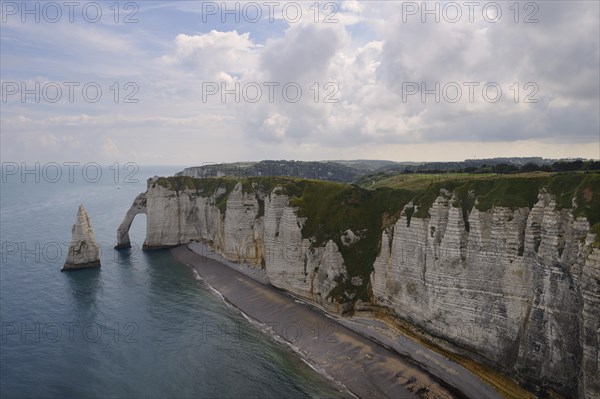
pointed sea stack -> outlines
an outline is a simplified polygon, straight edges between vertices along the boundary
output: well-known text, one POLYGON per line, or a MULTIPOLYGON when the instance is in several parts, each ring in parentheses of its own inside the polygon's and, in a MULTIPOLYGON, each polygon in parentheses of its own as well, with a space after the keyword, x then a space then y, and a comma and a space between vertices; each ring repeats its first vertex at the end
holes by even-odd
POLYGON ((77 216, 77 220, 72 229, 72 237, 67 258, 65 263, 61 271, 75 270, 85 268, 100 267, 100 249, 94 236, 88 215, 83 205, 80 205, 77 216))

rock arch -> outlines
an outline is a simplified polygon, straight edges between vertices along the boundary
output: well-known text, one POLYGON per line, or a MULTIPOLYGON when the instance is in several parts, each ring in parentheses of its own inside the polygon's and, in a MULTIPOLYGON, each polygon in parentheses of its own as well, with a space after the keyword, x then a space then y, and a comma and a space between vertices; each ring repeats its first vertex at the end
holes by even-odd
POLYGON ((146 193, 140 193, 135 199, 132 204, 130 208, 127 212, 123 221, 120 225, 117 231, 117 244, 115 247, 116 249, 129 248, 131 247, 130 239, 129 234, 129 230, 134 219, 136 215, 141 213, 147 215, 147 202, 146 193))

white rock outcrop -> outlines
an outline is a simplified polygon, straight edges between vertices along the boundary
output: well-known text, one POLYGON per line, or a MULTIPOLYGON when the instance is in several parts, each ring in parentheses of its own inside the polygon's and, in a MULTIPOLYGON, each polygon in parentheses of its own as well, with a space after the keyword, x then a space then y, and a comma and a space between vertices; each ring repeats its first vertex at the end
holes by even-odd
POLYGON ((598 337, 600 302, 598 250, 591 247, 592 233, 585 242, 580 239, 588 234, 590 226, 584 218, 575 219, 569 209, 558 210, 552 196, 543 192, 531 211, 527 208, 512 209, 497 207, 483 213, 474 208, 468 216, 468 230, 460 208, 452 206, 453 199, 442 195, 437 198, 426 219, 412 218, 409 223, 405 212, 392 229, 382 233, 382 249, 375 263, 371 279, 375 303, 392 310, 398 317, 419 327, 434 337, 441 338, 466 354, 503 371, 524 383, 550 386, 564 394, 579 392, 581 397, 597 398, 600 393, 598 382, 598 337))
MULTIPOLYGON (((570 209, 558 209, 553 196, 542 191, 532 209, 495 207, 483 212, 474 207, 467 215, 457 206, 451 192, 443 190, 432 205, 427 218, 417 218, 411 202, 397 221, 381 233, 381 248, 370 276, 349 276, 341 251, 332 239, 319 246, 302 235, 303 220, 281 186, 265 193, 254 187, 245 193, 241 183, 206 194, 189 188, 172 191, 150 178, 143 208, 141 195, 135 200, 119 231, 120 240, 126 243, 126 231, 136 213, 147 213, 146 248, 159 248, 183 244, 193 240, 205 240, 226 259, 264 268, 271 284, 313 302, 332 312, 341 313, 352 309, 352 296, 345 289, 369 279, 373 305, 386 308, 400 320, 411 323, 454 350, 504 372, 533 390, 537 386, 552 388, 567 397, 600 398, 600 359, 598 350, 600 334, 600 251, 593 246, 594 236, 586 219, 574 217, 570 209)), ((348 230, 339 233, 342 246, 348 246, 375 232, 348 230)))
POLYGON ((322 247, 313 247, 307 238, 303 240, 301 230, 302 220, 296 216, 296 210, 288 205, 289 198, 281 193, 281 188, 275 188, 270 194, 255 190, 251 193, 244 193, 240 182, 228 193, 224 186, 216 189, 214 193, 201 193, 191 189, 173 190, 160 184, 156 178, 148 179, 148 189, 134 200, 117 232, 117 248, 125 248, 130 245, 128 231, 135 215, 143 212, 147 217, 147 231, 143 249, 155 249, 176 246, 196 240, 205 240, 228 261, 245 262, 256 267, 265 268, 271 284, 303 297, 333 312, 341 312, 348 309, 348 304, 338 304, 328 294, 337 284, 336 279, 347 278, 343 258, 334 242, 330 241, 322 247), (227 193, 225 213, 218 205, 227 193))
POLYGON ((134 219, 137 214, 146 214, 146 193, 140 193, 136 198, 127 213, 123 221, 119 227, 117 233, 117 245, 114 247, 117 249, 126 248, 130 248, 131 246, 129 234, 129 230, 134 219))
POLYGON ((321 306, 331 312, 340 313, 347 309, 347 304, 337 302, 330 296, 331 290, 337 286, 336 278, 348 279, 343 258, 334 242, 330 240, 322 247, 312 246, 309 240, 302 237, 301 231, 304 220, 296 215, 296 209, 288 205, 288 197, 277 193, 277 189, 265 199, 264 236, 265 267, 268 278, 271 284, 301 296, 321 306))
POLYGON ((100 248, 96 241, 88 215, 82 203, 78 210, 77 219, 72 229, 72 237, 66 261, 61 271, 76 270, 76 269, 100 267, 100 248))

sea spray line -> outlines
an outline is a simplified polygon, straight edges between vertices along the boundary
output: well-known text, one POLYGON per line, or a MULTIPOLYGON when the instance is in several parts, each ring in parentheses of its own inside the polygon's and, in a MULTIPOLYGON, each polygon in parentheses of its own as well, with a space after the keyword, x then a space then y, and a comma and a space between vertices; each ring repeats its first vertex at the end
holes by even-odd
MULTIPOLYGON (((331 372, 344 382, 344 384, 360 396, 365 395, 369 392, 379 392, 380 396, 385 396, 384 391, 396 395, 404 396, 410 392, 416 392, 424 383, 433 392, 437 392, 443 397, 450 397, 449 391, 437 382, 436 378, 409 363, 395 353, 388 350, 363 336, 343 327, 340 331, 343 335, 343 340, 331 347, 332 353, 323 346, 316 352, 311 348, 315 345, 308 335, 304 335, 298 344, 291 341, 294 346, 304 347, 311 356, 329 366, 331 372), (359 368, 355 368, 350 378, 346 373, 339 374, 348 355, 352 355, 356 352, 377 355, 377 361, 369 356, 355 358, 359 365, 373 370, 375 375, 363 384, 357 383, 364 377, 359 368), (408 374, 398 373, 398 370, 404 370, 408 374), (400 378, 399 384, 395 382, 395 378, 400 378), (383 357, 388 360, 382 362, 383 357), (378 380, 377 386, 373 385, 378 380)), ((266 320, 275 313, 264 311, 264 307, 271 299, 285 307, 291 305, 293 314, 277 312, 280 320, 297 322, 296 313, 302 320, 314 320, 322 324, 329 319, 315 309, 309 309, 296 303, 287 295, 266 285, 257 283, 245 276, 236 277, 238 272, 228 267, 211 262, 205 265, 197 264, 198 271, 206 269, 206 277, 217 286, 221 285, 227 294, 244 309, 248 306, 250 310, 266 320), (255 300, 248 302, 237 294, 237 289, 244 291, 249 290, 255 300), (255 296, 250 291, 260 295, 255 296)), ((195 260, 201 257, 181 246, 171 251, 179 261, 187 265, 196 264, 195 260)), ((264 328, 277 329, 282 323, 271 323, 264 328)), ((290 341, 288 337, 277 334, 272 338, 290 341)))
MULTIPOLYGON (((342 382, 335 379, 323 369, 312 363, 309 357, 298 347, 289 340, 277 333, 273 326, 281 324, 279 323, 264 323, 254 319, 232 303, 219 291, 201 277, 195 266, 188 264, 188 266, 192 268, 195 279, 201 281, 208 289, 225 303, 229 307, 240 313, 250 324, 255 326, 259 331, 268 336, 270 340, 274 340, 284 345, 299 356, 300 359, 316 372, 337 385, 353 397, 356 398, 358 397, 346 387, 342 382)), ((201 256, 206 256, 206 254, 202 254, 201 256)), ((286 329, 282 329, 282 331, 287 331, 286 329)))
MULTIPOLYGON (((261 322, 253 318, 229 301, 221 292, 216 289, 205 280, 201 276, 193 266, 189 265, 192 268, 194 279, 201 282, 203 284, 214 294, 224 302, 229 308, 233 309, 242 314, 243 317, 253 324, 264 327, 270 332, 274 340, 276 335, 287 341, 291 342, 289 335, 290 327, 294 327, 296 330, 295 339, 299 338, 305 331, 298 323, 287 323, 283 324, 278 322, 261 322), (274 327, 281 327, 281 331, 285 334, 278 334, 274 327)), ((322 331, 317 323, 312 323, 308 325, 313 328, 308 330, 317 333, 313 339, 321 339, 321 334, 317 332, 322 331)), ((333 341, 327 341, 331 334, 329 334, 324 337, 324 342, 336 343, 333 341)), ((334 329, 332 333, 336 330, 334 329)))
MULTIPOLYGON (((218 297, 229 307, 237 311, 252 325, 264 334, 268 336, 270 340, 278 342, 288 348, 294 353, 298 355, 301 360, 317 373, 323 376, 328 380, 336 384, 353 397, 359 398, 351 391, 341 382, 335 379, 323 369, 312 363, 310 359, 302 350, 287 339, 276 332, 276 331, 270 324, 274 324, 273 323, 263 323, 253 318, 237 307, 224 297, 224 295, 203 279, 193 265, 187 264, 195 273, 210 291, 218 297)), ((275 326, 281 323, 274 323, 275 326)))
POLYGON ((199 273, 193 268, 192 269, 193 275, 195 280, 202 281, 203 281, 199 273))

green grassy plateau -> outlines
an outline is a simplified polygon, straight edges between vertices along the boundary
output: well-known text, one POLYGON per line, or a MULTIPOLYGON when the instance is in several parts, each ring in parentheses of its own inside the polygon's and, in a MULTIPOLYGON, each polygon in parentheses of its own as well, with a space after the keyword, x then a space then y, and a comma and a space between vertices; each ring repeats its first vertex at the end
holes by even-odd
MULTIPOLYGON (((303 237, 309 239, 314 247, 323 245, 329 240, 334 240, 343 256, 350 277, 361 276, 364 282, 360 287, 353 287, 349 281, 339 281, 339 286, 329 294, 340 302, 347 300, 368 299, 367 287, 373 263, 379 252, 382 230, 396 222, 405 206, 412 201, 416 208, 406 208, 407 218, 429 218, 429 210, 443 188, 454 195, 453 205, 462 209, 466 229, 469 230, 468 215, 474 206, 481 211, 486 211, 494 207, 507 207, 513 209, 534 206, 540 191, 545 190, 556 197, 558 209, 571 209, 574 215, 586 217, 592 227, 592 232, 600 232, 600 173, 568 172, 561 173, 534 172, 520 175, 427 174, 406 174, 376 177, 370 180, 361 179, 357 184, 349 184, 282 177, 253 177, 240 180, 243 192, 256 194, 260 206, 259 217, 264 214, 264 195, 277 187, 290 198, 290 205, 298 208, 298 216, 306 218, 302 231, 303 237), (342 234, 349 228, 362 239, 346 247, 341 241, 342 234)), ((185 190, 188 195, 216 196, 215 203, 222 213, 226 212, 227 198, 239 180, 229 178, 204 178, 180 177, 159 177, 157 184, 175 191, 177 195, 185 190)), ((600 247, 600 233, 593 244, 600 247)))

